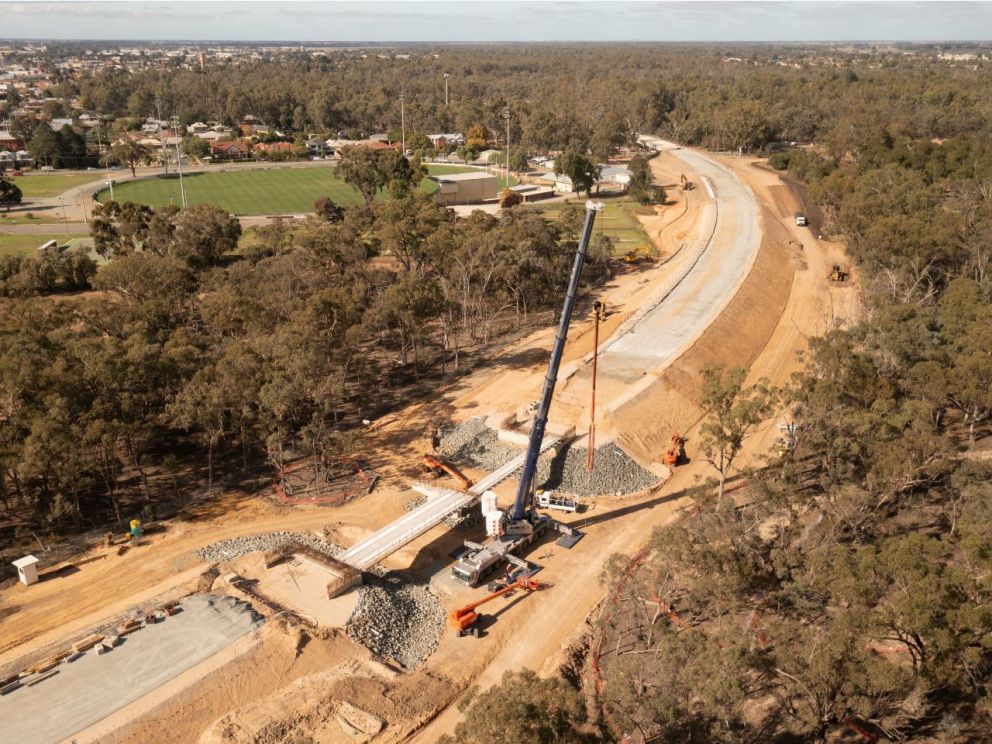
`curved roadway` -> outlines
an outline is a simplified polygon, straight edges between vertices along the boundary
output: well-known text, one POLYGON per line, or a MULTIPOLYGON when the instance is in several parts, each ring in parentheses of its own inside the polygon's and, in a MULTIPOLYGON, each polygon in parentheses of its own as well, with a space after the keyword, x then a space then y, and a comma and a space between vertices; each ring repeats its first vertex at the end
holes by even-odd
POLYGON ((676 360, 705 330, 726 306, 750 271, 761 243, 757 204, 751 190, 731 171, 702 154, 653 137, 641 137, 642 141, 681 160, 704 180, 696 188, 705 188, 712 199, 704 209, 696 239, 684 248, 674 273, 660 286, 651 301, 600 348, 598 375, 618 397, 607 406, 612 409, 628 400, 656 380, 655 374, 676 360))

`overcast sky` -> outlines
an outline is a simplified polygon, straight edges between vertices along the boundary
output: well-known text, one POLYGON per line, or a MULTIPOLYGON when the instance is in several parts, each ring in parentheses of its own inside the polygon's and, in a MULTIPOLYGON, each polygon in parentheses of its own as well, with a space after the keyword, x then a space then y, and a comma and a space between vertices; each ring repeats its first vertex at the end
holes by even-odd
POLYGON ((608 2, 513 1, 389 2, 201 2, 182 0, 171 2, 0 2, 0 38, 177 40, 414 41, 466 42, 479 41, 819 41, 846 40, 898 41, 985 40, 992 38, 992 2, 608 2))

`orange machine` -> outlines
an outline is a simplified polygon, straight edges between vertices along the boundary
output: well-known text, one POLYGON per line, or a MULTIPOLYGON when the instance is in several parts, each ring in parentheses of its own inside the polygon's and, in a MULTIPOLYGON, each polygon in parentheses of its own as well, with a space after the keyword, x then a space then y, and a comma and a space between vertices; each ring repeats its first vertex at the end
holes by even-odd
POLYGON ((663 461, 665 465, 673 466, 677 464, 683 453, 683 445, 684 441, 677 432, 673 433, 669 449, 664 453, 663 461))
POLYGON ((476 608, 496 598, 509 593, 517 589, 523 589, 529 592, 537 591, 541 586, 539 581, 529 576, 524 576, 503 588, 463 607, 451 611, 448 616, 448 625, 462 635, 470 634, 479 637, 479 629, 476 624, 481 616, 475 612, 476 608))
POLYGON ((442 470, 460 483, 462 490, 468 490, 474 483, 456 468, 435 455, 429 454, 424 454, 423 461, 424 466, 432 472, 439 475, 442 470))

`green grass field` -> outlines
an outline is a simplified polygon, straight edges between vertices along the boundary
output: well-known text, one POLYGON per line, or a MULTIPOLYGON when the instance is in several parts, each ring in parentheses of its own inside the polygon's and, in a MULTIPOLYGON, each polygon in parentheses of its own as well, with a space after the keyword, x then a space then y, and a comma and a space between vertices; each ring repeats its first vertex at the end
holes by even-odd
MULTIPOLYGON (((603 199, 606 209, 597 216, 594 231, 614 238, 616 242, 616 254, 621 255, 644 246, 653 249, 653 245, 636 217, 637 213, 644 208, 631 198, 603 199)), ((543 205, 539 203, 529 206, 550 220, 559 219, 562 211, 566 206, 574 205, 582 208, 586 199, 571 199, 567 202, 556 202, 543 205)))
POLYGON ((0 255, 30 254, 35 252, 38 247, 50 240, 55 239, 62 241, 65 239, 65 235, 20 235, 4 234, 0 233, 0 255))
MULTIPOLYGON (((317 167, 194 173, 183 178, 189 204, 211 204, 234 214, 246 215, 309 212, 317 198, 327 195, 338 204, 353 204, 362 202, 359 193, 336 177, 332 168, 328 166, 317 167)), ((180 205, 181 201, 178 177, 150 178, 121 183, 114 188, 114 196, 117 201, 131 201, 157 207, 171 204, 180 205)), ((431 175, 471 171, 475 169, 460 166, 431 165, 427 168, 431 175)), ((432 193, 438 189, 433 181, 425 179, 419 186, 424 193, 432 193)), ((110 197, 107 189, 97 196, 101 202, 110 197)))
POLYGON ((105 174, 95 171, 86 173, 54 174, 43 174, 39 173, 13 179, 15 183, 21 190, 23 199, 56 196, 64 192, 87 184, 105 180, 105 174))

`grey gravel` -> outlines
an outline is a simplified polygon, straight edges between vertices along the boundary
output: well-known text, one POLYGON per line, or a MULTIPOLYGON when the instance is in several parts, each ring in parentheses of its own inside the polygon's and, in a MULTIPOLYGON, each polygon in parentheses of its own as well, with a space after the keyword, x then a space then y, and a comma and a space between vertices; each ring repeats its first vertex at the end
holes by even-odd
POLYGON ((343 551, 340 547, 308 532, 297 532, 278 531, 221 540, 208 545, 196 551, 197 557, 212 563, 234 559, 254 552, 271 550, 291 541, 295 541, 332 557, 343 551))
POLYGON ((387 575, 381 579, 371 578, 360 588, 360 599, 347 628, 348 634, 376 654, 394 660, 407 669, 416 669, 437 649, 444 627, 445 614, 437 597, 427 585, 410 583, 394 575, 387 575))
MULTIPOLYGON (((658 477, 641 467, 612 442, 597 448, 593 473, 589 473, 586 468, 587 450, 565 444, 557 455, 550 450, 539 458, 537 478, 539 488, 559 491, 578 496, 594 496, 632 493, 644 489, 657 481, 658 477)), ((442 427, 440 451, 455 462, 489 471, 493 471, 521 453, 521 449, 498 441, 496 431, 487 427, 483 418, 474 418, 459 425, 442 427)))

